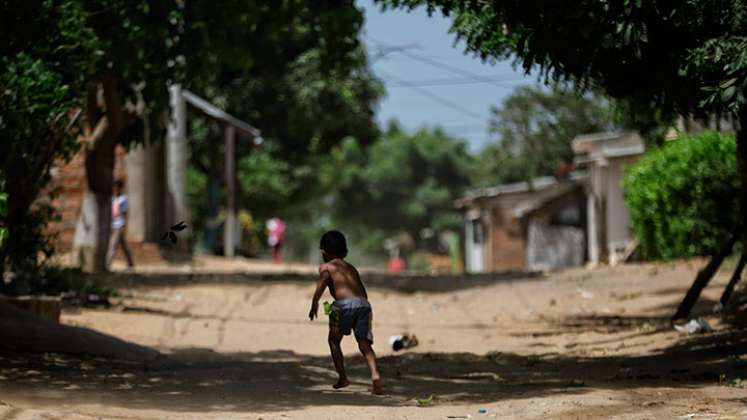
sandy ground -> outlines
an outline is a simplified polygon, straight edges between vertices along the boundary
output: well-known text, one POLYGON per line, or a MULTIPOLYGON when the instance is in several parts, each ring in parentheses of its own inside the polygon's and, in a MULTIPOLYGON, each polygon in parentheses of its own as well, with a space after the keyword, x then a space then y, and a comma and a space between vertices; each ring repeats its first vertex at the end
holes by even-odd
MULTIPOLYGON (((747 335, 712 316, 707 317, 716 332, 690 336, 673 331, 667 321, 699 267, 695 262, 669 265, 570 270, 541 277, 439 293, 404 293, 380 287, 369 290, 375 313, 373 333, 388 396, 370 396, 367 370, 352 338, 343 342, 353 386, 337 392, 330 388, 336 376, 328 356, 326 317, 310 323, 307 316, 313 284, 296 282, 217 283, 123 290, 123 301, 109 310, 81 309, 64 313, 63 323, 90 328, 161 351, 164 356, 147 363, 47 354, 0 354, 0 419, 285 419, 610 418, 640 419, 677 418, 747 418, 747 389, 724 384, 747 375, 747 335), (388 346, 388 336, 405 332, 418 334, 420 346, 395 354, 388 346), (434 395, 432 404, 421 408, 414 399, 434 395)), ((705 292, 697 311, 709 311, 728 278, 721 274, 705 292)))
MULTIPOLYGON (((252 258, 246 258, 238 256, 230 259, 217 256, 205 255, 194 255, 190 261, 182 264, 170 264, 164 261, 145 263, 137 263, 131 272, 140 273, 170 273, 177 274, 181 272, 190 273, 208 272, 213 273, 242 273, 246 272, 259 273, 269 273, 312 274, 318 271, 318 267, 305 264, 285 261, 278 263, 272 261, 252 258)), ((127 269, 126 263, 123 258, 117 258, 112 262, 111 270, 123 272, 127 269)), ((69 265, 73 257, 67 254, 63 262, 69 265)))

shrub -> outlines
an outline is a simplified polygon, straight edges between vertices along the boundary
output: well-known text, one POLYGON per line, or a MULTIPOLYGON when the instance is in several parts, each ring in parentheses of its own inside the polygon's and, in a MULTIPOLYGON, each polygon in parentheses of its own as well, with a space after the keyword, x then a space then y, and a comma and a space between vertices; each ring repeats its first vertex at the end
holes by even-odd
POLYGON ((407 269, 418 273, 425 273, 430 274, 432 269, 431 260, 432 253, 423 250, 419 250, 414 252, 409 256, 407 269))
POLYGON ((626 174, 623 184, 635 236, 640 242, 639 251, 644 259, 670 259, 706 255, 715 251, 734 230, 737 223, 739 187, 736 156, 736 143, 733 136, 708 132, 697 136, 680 138, 648 153, 626 174))
MULTIPOLYGON (((79 149, 74 130, 73 110, 78 101, 72 90, 50 64, 35 59, 24 53, 11 57, 0 57, 0 146, 0 177, 5 180, 1 192, 0 225, 5 239, 0 244, 0 273, 11 272, 33 274, 40 269, 41 263, 40 255, 50 256, 53 251, 50 237, 45 234, 45 227, 55 214, 51 203, 52 194, 41 196, 51 176, 50 171, 55 162, 64 161, 79 149)), ((0 290, 10 286, 1 282, 0 290)))

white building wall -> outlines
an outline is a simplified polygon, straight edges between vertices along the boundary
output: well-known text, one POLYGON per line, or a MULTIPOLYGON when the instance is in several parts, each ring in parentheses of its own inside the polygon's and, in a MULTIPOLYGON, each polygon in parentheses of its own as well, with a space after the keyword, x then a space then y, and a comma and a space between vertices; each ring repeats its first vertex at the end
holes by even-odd
POLYGON ((625 203, 622 182, 625 170, 634 163, 637 158, 633 157, 615 158, 609 160, 609 173, 607 185, 607 241, 608 247, 611 252, 618 249, 624 248, 632 238, 629 214, 628 208, 625 203))
POLYGON ((465 219, 465 271, 468 273, 480 273, 485 272, 485 245, 486 239, 484 229, 481 236, 475 229, 475 223, 480 223, 479 212, 476 215, 471 211, 465 219))

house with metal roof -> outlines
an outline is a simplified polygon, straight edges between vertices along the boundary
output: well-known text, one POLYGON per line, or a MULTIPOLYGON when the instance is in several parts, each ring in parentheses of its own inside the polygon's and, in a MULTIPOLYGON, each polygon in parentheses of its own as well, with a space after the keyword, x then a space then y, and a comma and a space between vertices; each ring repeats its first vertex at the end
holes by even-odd
POLYGON ((632 252, 634 245, 629 213, 624 201, 624 193, 622 185, 622 179, 627 168, 633 165, 643 154, 645 150, 644 141, 636 131, 611 133, 597 133, 578 136, 572 142, 572 148, 576 155, 575 164, 588 172, 588 182, 586 186, 586 206, 588 238, 587 251, 589 261, 594 264, 602 262, 613 265, 619 262, 632 252))
POLYGON ((582 265, 586 260, 585 174, 573 173, 567 178, 542 177, 531 181, 508 184, 474 191, 457 201, 456 205, 464 214, 464 244, 465 270, 470 273, 512 271, 534 271, 582 265))

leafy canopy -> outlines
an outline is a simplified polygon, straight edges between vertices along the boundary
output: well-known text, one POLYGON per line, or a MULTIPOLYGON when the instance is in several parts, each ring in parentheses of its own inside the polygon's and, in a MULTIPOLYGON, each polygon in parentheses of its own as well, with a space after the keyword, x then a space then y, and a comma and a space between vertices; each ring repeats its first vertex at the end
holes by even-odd
POLYGON ((586 0, 550 2, 515 0, 506 1, 448 0, 385 0, 384 5, 412 8, 425 4, 431 12, 438 10, 454 17, 452 29, 466 44, 468 50, 490 60, 514 58, 527 72, 536 68, 549 80, 572 80, 582 87, 596 87, 615 98, 628 98, 640 107, 675 111, 684 115, 735 112, 747 105, 747 36, 743 30, 747 25, 747 3, 740 0, 643 1, 639 0, 607 1, 586 0))
POLYGON ((513 182, 530 180, 538 176, 553 175, 561 163, 571 161, 573 157, 571 146, 571 140, 580 134, 605 130, 611 127, 611 110, 609 102, 598 95, 579 95, 571 90, 555 84, 550 90, 537 87, 520 87, 503 101, 500 107, 495 107, 491 109, 490 131, 496 138, 495 142, 486 146, 479 156, 479 164, 478 183, 486 186, 513 182))
POLYGON ((352 141, 344 143, 338 159, 339 166, 335 174, 335 193, 333 206, 336 220, 359 223, 369 229, 380 229, 391 234, 408 231, 417 241, 424 229, 440 230, 457 227, 460 219, 452 203, 470 183, 470 172, 473 161, 464 142, 453 139, 437 128, 431 130, 423 129, 411 134, 402 130, 396 123, 392 123, 380 139, 368 148, 364 148, 352 141))
MULTIPOLYGON (((63 117, 54 128, 51 122, 64 111, 83 106, 92 127, 106 114, 110 128, 117 126, 99 151, 96 140, 86 169, 97 167, 96 174, 88 178, 91 189, 105 195, 111 186, 111 175, 105 172, 113 157, 114 143, 127 145, 144 140, 143 125, 130 115, 135 111, 150 122, 151 140, 162 137, 168 109, 168 84, 181 83, 265 130, 278 153, 277 159, 302 158, 311 150, 325 151, 353 130, 374 138, 371 104, 381 93, 375 83, 357 83, 351 76, 373 80, 360 63, 366 62, 357 39, 363 16, 351 0, 333 3, 295 0, 279 2, 229 0, 217 5, 209 1, 155 2, 144 0, 12 0, 2 3, 0 17, 1 102, 0 125, 0 158, 35 167, 34 157, 43 157, 50 162, 74 150, 73 136, 64 137, 69 143, 50 142, 50 133, 66 125, 63 117), (319 85, 320 75, 328 75, 332 83, 319 85), (312 72, 317 83, 308 84, 312 72), (343 118, 335 118, 331 113, 339 111, 343 118), (127 115, 114 111, 122 107, 127 115), (325 123, 315 124, 322 115, 325 123)), ((8 190, 9 213, 4 221, 27 211, 46 178, 28 174, 34 185, 27 197, 8 190)), ((43 224, 48 215, 36 219, 36 224, 43 224)))
MULTIPOLYGON (((201 50, 195 67, 190 65, 186 87, 207 97, 231 113, 262 130, 263 144, 256 146, 245 138, 237 143, 239 207, 249 210, 256 219, 282 214, 285 218, 292 214, 309 220, 311 204, 328 192, 329 183, 323 179, 325 165, 330 165, 326 155, 346 138, 354 138, 361 144, 370 144, 380 135, 374 117, 374 107, 383 93, 383 86, 370 70, 364 46, 358 40, 363 21, 362 13, 352 2, 318 3, 297 0, 284 2, 240 2, 229 2, 226 9, 217 9, 206 3, 194 3, 187 15, 189 33, 195 43, 214 42, 220 47, 201 50), (215 26, 225 26, 226 19, 243 22, 231 31, 214 31, 215 26), (188 22, 205 22, 197 27, 188 22)), ((215 197, 210 197, 207 178, 222 179, 222 152, 218 151, 223 143, 222 127, 202 119, 189 135, 191 173, 190 194, 197 225, 211 213, 217 213, 215 197)))
POLYGON ((69 158, 76 150, 75 133, 71 128, 74 108, 81 105, 80 91, 85 90, 86 76, 92 67, 91 60, 98 48, 97 40, 86 23, 86 13, 78 2, 33 1, 5 1, 0 7, 0 105, 0 182, 4 182, 0 199, 0 248, 0 271, 7 269, 32 273, 38 269, 39 254, 51 252, 50 244, 43 233, 43 228, 52 213, 52 207, 46 202, 34 202, 47 182, 51 165, 58 160, 69 158))
POLYGON ((295 162, 303 161, 309 154, 324 153, 348 135, 354 135, 362 141, 372 141, 377 134, 373 119, 373 105, 382 93, 381 85, 369 71, 364 50, 358 40, 364 17, 352 0, 340 2, 311 2, 300 0, 278 2, 230 0, 218 7, 207 1, 187 2, 185 44, 197 46, 188 58, 186 86, 220 104, 228 111, 260 128, 265 139, 275 143, 272 149, 276 157, 295 162))

